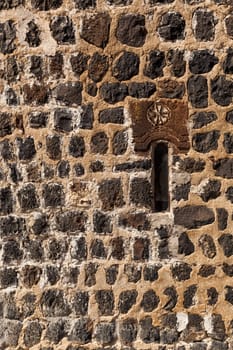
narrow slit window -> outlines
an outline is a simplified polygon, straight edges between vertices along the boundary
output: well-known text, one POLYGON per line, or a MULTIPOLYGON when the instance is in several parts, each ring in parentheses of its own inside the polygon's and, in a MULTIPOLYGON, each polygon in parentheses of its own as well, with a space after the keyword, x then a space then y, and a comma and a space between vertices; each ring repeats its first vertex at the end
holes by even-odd
POLYGON ((164 142, 159 142, 152 146, 152 179, 153 201, 153 208, 152 208, 154 212, 161 212, 165 211, 169 209, 169 176, 168 153, 168 144, 164 142))

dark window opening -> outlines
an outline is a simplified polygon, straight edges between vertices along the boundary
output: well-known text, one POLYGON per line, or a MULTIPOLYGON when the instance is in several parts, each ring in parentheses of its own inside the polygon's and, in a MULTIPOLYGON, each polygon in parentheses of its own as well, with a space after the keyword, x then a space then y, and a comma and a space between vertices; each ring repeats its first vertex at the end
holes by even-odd
POLYGON ((168 144, 164 142, 160 142, 153 145, 152 148, 152 183, 153 199, 152 210, 155 212, 161 212, 165 211, 169 209, 169 177, 168 154, 168 144))

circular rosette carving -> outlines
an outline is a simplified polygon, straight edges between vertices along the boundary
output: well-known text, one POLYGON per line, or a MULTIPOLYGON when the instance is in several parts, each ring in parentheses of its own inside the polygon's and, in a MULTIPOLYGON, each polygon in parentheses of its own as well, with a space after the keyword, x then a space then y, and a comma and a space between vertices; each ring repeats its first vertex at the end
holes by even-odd
POLYGON ((167 123, 171 116, 171 112, 169 108, 161 103, 159 102, 155 102, 148 108, 147 113, 147 118, 150 123, 154 126, 161 126, 167 123))

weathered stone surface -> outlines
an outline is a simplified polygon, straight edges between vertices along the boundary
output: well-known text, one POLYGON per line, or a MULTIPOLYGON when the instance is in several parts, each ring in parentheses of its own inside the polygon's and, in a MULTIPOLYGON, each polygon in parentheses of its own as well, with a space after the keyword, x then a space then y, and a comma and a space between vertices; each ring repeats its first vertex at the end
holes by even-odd
POLYGON ((97 83, 98 82, 102 80, 106 73, 108 69, 109 64, 108 63, 108 57, 105 55, 100 55, 97 51, 92 57, 89 62, 88 69, 88 75, 90 79, 97 83))
POLYGON ((202 277, 206 278, 212 275, 214 275, 216 268, 214 266, 208 265, 202 265, 199 270, 198 275, 200 275, 202 277))
POLYGON ((153 289, 149 290, 143 294, 143 298, 142 299, 141 304, 140 304, 144 311, 145 312, 152 312, 158 305, 160 300, 159 298, 154 291, 155 290, 151 290, 153 289))
POLYGON ((139 70, 139 65, 140 61, 138 55, 132 52, 128 52, 126 51, 121 54, 121 55, 116 61, 114 65, 113 66, 112 73, 114 77, 120 81, 128 80, 132 78, 134 76, 138 74, 139 70))
POLYGON ((204 170, 205 166, 205 161, 200 159, 196 159, 189 157, 182 159, 174 157, 174 162, 175 164, 177 160, 179 163, 179 168, 183 171, 190 173, 200 172, 204 170))
POLYGON ((165 56, 164 52, 157 50, 152 50, 154 51, 150 51, 148 56, 147 57, 146 65, 143 71, 144 75, 152 79, 163 76, 163 69, 165 66, 165 56))
POLYGON ((17 272, 15 269, 11 268, 4 268, 0 270, 0 284, 1 288, 5 288, 15 286, 19 285, 18 284, 18 279, 17 272))
POLYGON ((121 260, 125 257, 124 244, 123 238, 121 237, 116 237, 111 240, 111 244, 112 252, 111 254, 114 259, 121 260))
POLYGON ((207 50, 197 50, 192 52, 192 55, 189 61, 189 68, 192 74, 201 74, 210 72, 214 66, 219 62, 218 58, 211 51, 207 50))
POLYGON ((88 61, 90 57, 89 55, 85 55, 84 53, 80 52, 79 51, 76 55, 72 55, 70 59, 70 62, 72 70, 75 74, 75 75, 79 77, 85 70, 87 70, 88 65, 88 61))
MULTIPOLYGON (((77 259, 75 260, 81 261, 85 260, 87 257, 87 246, 86 241, 84 237, 81 237, 72 242, 70 253, 72 258, 73 259, 77 259)), ((88 269, 87 273, 92 271, 93 270, 94 270, 92 265, 90 265, 90 269, 88 269)))
POLYGON ((212 112, 198 112, 192 115, 193 127, 195 129, 201 128, 217 120, 217 116, 216 113, 211 111, 212 112))
POLYGON ((84 139, 82 136, 75 136, 75 135, 70 138, 69 149, 69 154, 76 158, 81 157, 83 157, 86 151, 84 139))
POLYGON ((121 339, 124 344, 129 345, 134 341, 136 340, 138 329, 137 321, 134 319, 130 318, 124 320, 120 323, 119 334, 121 339))
POLYGON ((168 287, 164 290, 163 294, 169 297, 166 303, 163 308, 166 310, 171 311, 172 311, 175 306, 176 306, 178 298, 178 295, 176 291, 175 287, 171 286, 173 287, 168 287))
POLYGON ((99 116, 99 122, 105 124, 107 123, 122 124, 124 123, 124 108, 122 107, 115 107, 117 108, 105 109, 100 111, 99 116))
POLYGON ((221 192, 221 182, 218 180, 209 180, 207 184, 202 188, 202 192, 201 195, 200 195, 203 201, 207 202, 212 199, 214 199, 220 196, 221 192))
POLYGON ((59 8, 62 4, 62 0, 50 0, 46 1, 42 0, 31 0, 31 4, 33 8, 38 9, 44 11, 50 10, 51 9, 55 9, 59 8))
POLYGON ((188 183, 176 186, 173 192, 173 199, 180 201, 181 199, 186 200, 188 200, 189 193, 190 191, 191 184, 189 181, 188 183))
POLYGON ((194 299, 197 289, 197 285, 192 285, 188 287, 184 292, 184 296, 183 305, 185 308, 189 308, 193 305, 195 304, 194 299))
POLYGON ((147 316, 141 320, 140 323, 140 337, 144 343, 148 344, 153 343, 159 342, 160 336, 160 331, 159 327, 155 326, 153 326, 152 318, 148 316, 147 316))
POLYGON ((56 79, 63 78, 64 76, 63 69, 64 63, 64 59, 62 53, 58 51, 59 52, 56 52, 54 56, 50 56, 49 59, 49 73, 56 79))
POLYGON ((85 225, 87 218, 84 212, 82 211, 69 211, 67 212, 61 213, 56 216, 56 221, 57 229, 63 232, 75 232, 79 231, 80 232, 84 232, 85 230, 85 225))
POLYGON ((83 291, 80 291, 76 292, 72 301, 72 308, 74 309, 75 315, 79 316, 80 315, 84 316, 85 315, 87 314, 88 310, 89 299, 89 295, 88 292, 83 291))
POLYGON ((72 131, 73 127, 72 122, 72 114, 70 110, 64 109, 56 109, 54 112, 54 126, 55 130, 59 131, 68 132, 72 131))
POLYGON ((45 128, 47 126, 47 122, 49 117, 49 115, 48 113, 40 112, 33 112, 29 114, 29 119, 30 127, 33 128, 37 129, 40 128, 45 128))
POLYGON ((38 195, 37 197, 37 195, 35 186, 32 184, 27 184, 29 185, 25 185, 17 194, 20 205, 22 211, 25 211, 32 210, 39 207, 38 195))
POLYGON ((108 13, 104 12, 102 13, 97 13, 90 15, 86 15, 83 19, 80 35, 82 39, 83 39, 89 43, 96 46, 100 48, 105 48, 108 43, 109 37, 109 33, 110 29, 111 19, 108 13))
POLYGON ((14 240, 10 240, 6 242, 3 247, 3 259, 4 263, 8 264, 14 260, 19 262, 22 258, 23 254, 23 251, 21 250, 18 242, 14 240))
POLYGON ((178 253, 180 254, 184 254, 186 256, 191 255, 194 251, 194 245, 190 239, 189 238, 186 232, 184 232, 179 236, 178 241, 178 253))
POLYGON ((82 129, 87 129, 89 130, 93 128, 94 117, 93 106, 91 103, 90 104, 84 105, 82 105, 82 111, 81 111, 79 127, 82 129))
POLYGON ((78 82, 68 82, 66 83, 60 84, 54 89, 53 93, 56 100, 58 102, 62 105, 69 106, 77 106, 81 104, 82 100, 82 83, 78 82))
POLYGON ((112 315, 114 307, 114 296, 112 291, 110 290, 98 290, 95 295, 96 301, 98 304, 99 315, 112 315))
POLYGON ((8 113, 0 113, 0 137, 5 137, 3 136, 10 135, 12 133, 13 129, 12 119, 12 115, 8 113))
POLYGON ((85 10, 91 8, 95 8, 96 6, 96 0, 74 0, 75 4, 75 7, 79 10, 85 10))
POLYGON ((125 153, 126 153, 128 146, 128 135, 127 131, 123 131, 125 130, 121 131, 117 131, 113 136, 112 145, 112 150, 114 155, 122 155, 125 153))
POLYGON ((90 167, 89 166, 90 171, 95 173, 96 172, 103 172, 104 170, 104 164, 100 161, 93 161, 95 162, 91 162, 90 167))
POLYGON ((8 54, 12 53, 15 49, 16 47, 15 43, 16 35, 16 30, 14 22, 11 20, 9 20, 3 23, 0 23, 0 31, 2 34, 0 40, 0 52, 4 54, 8 54))
POLYGON ((194 34, 198 42, 199 41, 210 41, 214 40, 215 32, 215 26, 217 22, 214 17, 213 11, 209 11, 205 9, 198 8, 194 13, 193 16, 194 30, 194 34))
POLYGON ((51 321, 48 326, 47 328, 45 337, 50 341, 56 344, 57 344, 66 336, 67 336, 66 326, 66 322, 64 320, 60 319, 56 320, 58 321, 51 321))
POLYGON ((37 320, 35 321, 29 321, 25 330, 24 331, 24 344, 29 348, 39 343, 40 341, 41 336, 42 332, 42 327, 38 321, 37 320))
POLYGON ((170 66, 171 64, 171 69, 172 75, 174 75, 176 77, 180 77, 184 75, 186 68, 186 63, 184 59, 184 51, 176 49, 170 49, 167 54, 167 59, 170 66))
POLYGON ((209 333, 208 335, 212 338, 216 340, 223 341, 226 337, 226 330, 224 322, 221 315, 219 314, 215 314, 215 312, 212 316, 212 329, 209 333))
POLYGON ((1 345, 3 348, 10 347, 14 347, 16 348, 22 327, 22 323, 20 321, 4 319, 2 321, 2 326, 0 331, 1 345))
POLYGON ((19 99, 18 101, 18 97, 13 89, 9 88, 10 89, 7 89, 5 93, 6 99, 6 103, 10 106, 14 106, 18 105, 19 99))
POLYGON ((106 277, 105 275, 106 279, 106 283, 110 285, 116 284, 115 283, 117 279, 118 273, 119 268, 118 270, 118 265, 116 264, 111 265, 109 268, 108 267, 105 271, 106 277))
POLYGON ((136 240, 135 241, 133 247, 133 259, 136 260, 147 260, 149 257, 149 250, 150 242, 148 238, 142 238, 138 237, 134 239, 136 240))
POLYGON ((55 207, 60 206, 64 204, 64 196, 63 187, 61 184, 53 183, 48 183, 43 186, 43 196, 45 207, 55 207))
POLYGON ((118 21, 116 32, 116 36, 119 41, 123 44, 130 45, 128 46, 138 47, 143 46, 146 38, 147 32, 146 28, 145 27, 145 18, 143 15, 137 14, 125 14, 121 15, 118 21))
POLYGON ((106 250, 104 246, 104 245, 103 241, 99 239, 96 239, 92 241, 90 248, 90 250, 92 258, 103 259, 107 257, 106 250))
POLYGON ((90 287, 96 284, 96 277, 95 275, 98 269, 99 265, 96 263, 90 263, 85 266, 85 285, 89 287, 90 287))
POLYGON ((233 187, 231 186, 227 188, 226 194, 226 198, 232 203, 233 203, 233 187))
POLYGON ((229 257, 233 255, 233 236, 230 234, 222 234, 218 240, 218 241, 220 245, 223 250, 224 255, 227 257, 229 257))
POLYGON ((8 216, 0 218, 0 233, 2 237, 7 236, 15 235, 17 234, 18 236, 22 235, 22 233, 26 231, 26 227, 25 220, 24 218, 10 215, 8 215, 8 216))
POLYGON ((231 133, 224 133, 224 139, 223 144, 225 149, 227 153, 233 153, 233 134, 231 133))
POLYGON ((167 41, 171 41, 173 42, 177 40, 181 40, 184 39, 185 33, 184 34, 185 26, 185 21, 181 14, 177 12, 168 12, 161 16, 158 28, 157 29, 160 36, 163 40, 167 41))
POLYGON ((133 82, 128 85, 128 90, 129 96, 136 98, 149 98, 156 90, 156 86, 155 84, 150 82, 140 83, 133 82))
POLYGON ((40 300, 40 304, 42 312, 45 317, 57 317, 68 316, 71 312, 69 307, 65 299, 64 298, 64 294, 62 290, 54 289, 48 289, 44 291, 40 300))
POLYGON ((161 267, 162 266, 157 264, 151 265, 151 264, 149 265, 145 265, 143 271, 143 276, 145 281, 149 281, 152 282, 158 279, 158 272, 161 267))
POLYGON ((105 132, 99 132, 92 136, 91 141, 91 152, 94 153, 104 154, 107 152, 108 148, 108 144, 109 140, 108 137, 105 132))
POLYGON ((220 134, 218 130, 212 130, 214 131, 199 133, 195 134, 192 139, 192 144, 194 149, 198 152, 202 153, 206 153, 212 150, 216 150, 218 147, 218 140, 220 136, 220 134))
POLYGON ((118 102, 123 101, 128 94, 128 88, 126 84, 120 83, 104 83, 100 88, 100 94, 101 96, 104 100, 105 101, 111 104, 117 103, 118 102))
POLYGON ((211 209, 201 205, 194 206, 190 205, 188 205, 183 207, 174 209, 174 220, 175 224, 184 226, 185 227, 189 229, 198 228, 202 226, 210 224, 214 222, 215 218, 214 212, 211 209))
POLYGON ((181 99, 183 96, 185 92, 185 88, 184 83, 180 83, 174 80, 171 80, 167 79, 159 82, 159 96, 163 98, 177 99, 181 99))
POLYGON ((111 218, 107 215, 106 214, 99 211, 96 211, 93 216, 93 220, 94 230, 96 233, 111 233, 112 231, 112 229, 111 218))
POLYGON ((57 167, 58 176, 61 178, 64 178, 69 176, 70 168, 69 162, 64 160, 60 161, 57 167))
POLYGON ((233 89, 233 83, 231 80, 227 80, 225 76, 221 75, 219 75, 211 81, 211 95, 213 99, 218 105, 222 106, 226 106, 230 105, 232 101, 233 89))
POLYGON ((225 21, 226 31, 228 36, 233 37, 233 17, 230 13, 230 15, 226 17, 225 21))
POLYGON ((25 160, 25 161, 33 159, 36 153, 35 145, 34 140, 32 137, 28 137, 24 139, 20 138, 17 139, 19 150, 19 151, 18 155, 20 160, 25 160))
POLYGON ((30 69, 30 73, 31 73, 39 80, 41 80, 43 75, 43 60, 41 56, 36 56, 34 55, 30 57, 31 64, 30 69))
POLYGON ((149 230, 150 228, 150 223, 145 213, 141 212, 137 212, 139 213, 130 213, 124 214, 119 217, 119 225, 124 227, 128 229, 131 228, 136 229, 140 231, 149 230))
POLYGON ((205 234, 201 236, 198 241, 200 247, 201 247, 203 255, 210 259, 213 259, 216 255, 216 247, 213 238, 209 235, 205 234))
POLYGON ((122 187, 120 179, 112 179, 110 180, 103 180, 99 185, 98 193, 100 198, 102 202, 102 209, 105 210, 112 210, 116 207, 121 207, 124 205, 124 201, 122 187))
POLYGON ((223 63, 223 69, 225 74, 233 74, 233 49, 229 48, 227 51, 227 54, 225 59, 223 63))
POLYGON ((196 75, 195 76, 191 76, 188 80, 187 85, 189 100, 194 108, 204 108, 208 106, 208 89, 207 80, 205 77, 196 75))
POLYGON ((130 186, 130 198, 131 202, 140 206, 144 206, 148 208, 151 208, 152 204, 152 190, 151 185, 147 179, 143 178, 134 178, 131 183, 130 186))
POLYGON ((28 45, 31 47, 37 47, 39 46, 41 42, 40 35, 41 31, 40 30, 34 21, 33 20, 28 23, 28 31, 26 32, 26 36, 25 41, 27 41, 28 45))
POLYGON ((128 280, 128 282, 132 282, 134 283, 138 282, 141 278, 141 267, 136 265, 137 264, 126 264, 124 267, 124 272, 127 276, 128 280))
POLYGON ((50 29, 52 33, 53 38, 56 40, 58 44, 75 44, 75 34, 72 21, 68 16, 57 16, 53 17, 50 23, 50 29))
POLYGON ((113 342, 115 338, 115 323, 113 322, 109 323, 103 322, 99 323, 98 323, 95 330, 95 337, 98 343, 105 345, 113 343, 113 342))
POLYGON ((90 319, 88 318, 79 318, 75 323, 68 337, 68 340, 82 344, 86 344, 90 342, 92 337, 92 323, 90 319))
POLYGON ((51 158, 53 160, 57 160, 61 158, 61 140, 60 136, 56 135, 48 135, 46 138, 46 151, 50 159, 51 158))
POLYGON ((47 103, 49 98, 49 91, 47 86, 43 85, 43 82, 40 86, 38 83, 33 83, 32 87, 28 84, 23 85, 23 88, 24 100, 26 104, 38 106, 36 105, 43 105, 47 103))
POLYGON ((125 290, 127 291, 122 291, 119 296, 119 300, 118 305, 119 311, 124 314, 126 314, 132 307, 136 302, 137 296, 138 296, 138 292, 135 290, 125 290))
POLYGON ((224 208, 217 208, 216 211, 217 211, 218 227, 219 230, 223 230, 226 229, 228 220, 228 213, 226 209, 224 208))
POLYGON ((12 192, 9 186, 5 188, 1 188, 0 191, 0 213, 3 215, 10 214, 13 210, 13 197, 12 192))
POLYGON ((76 163, 73 168, 74 170, 75 176, 79 177, 83 175, 84 175, 85 171, 85 170, 82 164, 80 163, 76 163))
POLYGON ((172 265, 171 270, 173 278, 179 281, 183 281, 189 279, 191 274, 192 270, 191 266, 186 263, 176 263, 172 265))

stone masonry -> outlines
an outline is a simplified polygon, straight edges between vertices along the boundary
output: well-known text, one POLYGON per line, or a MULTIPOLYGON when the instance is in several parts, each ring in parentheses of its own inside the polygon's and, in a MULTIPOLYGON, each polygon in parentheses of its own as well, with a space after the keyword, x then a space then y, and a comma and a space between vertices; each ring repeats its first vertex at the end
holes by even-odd
POLYGON ((233 350, 233 72, 233 0, 0 0, 0 273, 0 349, 19 350, 214 350, 233 350), (129 104, 166 99, 171 105, 182 103, 188 106, 187 124, 190 149, 185 152, 176 151, 169 141, 169 179, 170 199, 169 210, 162 212, 152 212, 153 193, 151 147, 142 153, 135 149, 129 104))

